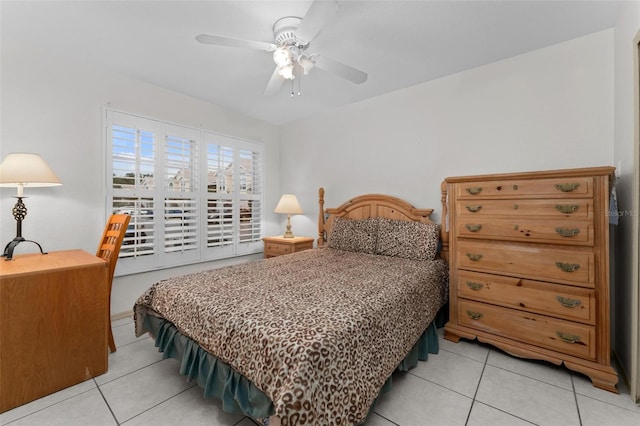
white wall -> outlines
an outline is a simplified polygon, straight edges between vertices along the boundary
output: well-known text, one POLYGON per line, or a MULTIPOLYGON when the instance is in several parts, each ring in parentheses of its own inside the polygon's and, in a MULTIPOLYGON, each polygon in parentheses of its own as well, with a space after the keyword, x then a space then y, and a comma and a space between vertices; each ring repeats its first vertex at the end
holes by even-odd
POLYGON ((298 193, 303 209, 314 214, 291 219, 298 235, 316 235, 316 189, 323 185, 326 190, 326 207, 333 207, 357 194, 372 192, 386 193, 406 199, 417 207, 436 208, 436 220, 440 217, 440 182, 448 176, 613 165, 613 30, 607 30, 563 43, 337 109, 324 115, 302 120, 283 126, 281 145, 281 190, 298 193))
MULTIPOLYGON (((624 215, 619 218, 619 225, 614 228, 615 250, 615 265, 613 265, 615 274, 614 298, 616 302, 614 314, 616 327, 615 334, 615 345, 616 353, 627 375, 632 375, 632 337, 633 287, 639 284, 632 281, 634 258, 637 262, 638 247, 633 247, 633 221, 638 221, 639 212, 634 211, 634 198, 639 196, 633 182, 634 176, 634 168, 638 166, 637 150, 634 153, 634 122, 633 41, 640 30, 640 1, 623 3, 614 31, 615 71, 615 97, 614 110, 615 114, 614 161, 620 169, 620 176, 617 187, 619 209, 624 215)), ((636 380, 640 380, 640 372, 636 372, 636 380)), ((640 384, 636 383, 636 392, 640 384)))
MULTIPOLYGON (((84 63, 72 62, 66 58, 55 56, 31 46, 3 37, 1 47, 0 158, 11 152, 33 152, 41 154, 62 181, 63 187, 26 189, 28 214, 23 224, 23 237, 40 242, 45 250, 83 249, 89 252, 95 252, 106 218, 104 201, 105 191, 103 132, 103 108, 108 105, 117 109, 190 126, 200 127, 235 136, 266 143, 266 206, 275 205, 280 194, 279 181, 279 129, 275 126, 202 101, 179 94, 84 63)), ((202 264, 184 268, 115 279, 112 295, 112 314, 131 310, 136 298, 154 281, 165 276, 208 267, 213 264, 202 264)), ((0 241, 5 244, 15 236, 15 221, 10 213, 16 189, 5 188, 0 191, 0 241)), ((266 210, 267 234, 279 232, 281 218, 266 210)), ((37 250, 34 244, 22 243, 16 249, 15 254, 37 250)))

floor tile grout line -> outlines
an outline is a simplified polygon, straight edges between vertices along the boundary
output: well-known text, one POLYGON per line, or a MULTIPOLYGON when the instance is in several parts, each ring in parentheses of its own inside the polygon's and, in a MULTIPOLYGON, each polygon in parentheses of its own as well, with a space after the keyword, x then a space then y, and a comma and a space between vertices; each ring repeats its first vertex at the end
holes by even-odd
POLYGON ((425 382, 427 382, 440 388, 445 389, 452 392, 464 397, 468 399, 472 399, 469 396, 464 394, 459 391, 450 388, 446 386, 426 378, 420 376, 415 374, 411 371, 406 372, 406 373, 412 376, 425 382))
MULTIPOLYGON (((371 413, 374 415, 376 415, 384 419, 388 422, 394 425, 395 426, 400 426, 399 424, 384 416, 379 413, 376 412, 374 407, 374 411, 371 413)), ((368 417, 367 422, 369 419, 368 417)))
POLYGON ((116 343, 117 348, 120 348, 132 345, 150 338, 149 336, 142 336, 126 343, 120 344, 116 343))
POLYGON ((537 382, 551 386, 568 392, 572 392, 573 390, 574 389, 569 389, 559 386, 555 384, 544 381, 534 377, 511 370, 496 365, 490 364, 488 364, 489 366, 514 374, 533 380, 537 381, 537 382))
POLYGON ((474 406, 475 404, 476 403, 481 404, 488 407, 501 412, 511 417, 513 417, 530 424, 538 426, 538 424, 530 420, 528 420, 515 414, 505 410, 482 401, 476 400, 478 401, 474 401, 474 406))
POLYGON ((465 421, 465 425, 467 425, 469 421, 476 399, 483 376, 486 368, 488 359, 489 357, 490 351, 488 351, 485 357, 485 358, 481 373, 478 380, 476 387, 467 416, 466 420, 465 421))
MULTIPOLYGON (((544 384, 550 385, 568 392, 573 392, 577 395, 583 396, 611 406, 629 411, 636 414, 636 411, 624 406, 606 400, 595 396, 579 392, 573 385, 573 372, 567 368, 564 370, 570 375, 572 384, 572 389, 568 389, 558 385, 544 381, 532 376, 515 371, 507 369, 497 365, 486 363, 489 365, 496 368, 534 380, 544 384)), ((481 362, 474 358, 457 352, 441 348, 441 350, 469 359, 473 360, 477 362, 481 362)), ((509 356, 513 356, 505 352, 502 351, 499 353, 503 353, 509 356)), ((490 352, 494 348, 487 348, 490 352)))
MULTIPOLYGON (((610 405, 619 409, 621 409, 629 411, 635 414, 639 413, 638 412, 634 410, 615 403, 613 403, 604 399, 601 399, 596 396, 594 396, 584 393, 579 392, 581 391, 575 390, 574 390, 576 395, 591 399, 592 400, 597 401, 604 404, 610 405)), ((636 404, 637 407, 640 407, 640 405, 636 404)), ((572 384, 573 382, 573 374, 572 376, 572 384)), ((604 391, 602 392, 606 392, 608 391, 604 391)))
POLYGON ((143 366, 134 370, 128 372, 122 375, 109 380, 102 383, 98 384, 98 386, 103 386, 130 375, 137 372, 142 370, 148 367, 159 363, 165 360, 165 358, 158 360, 151 363, 143 366))
MULTIPOLYGON (((567 368, 566 371, 569 374, 572 386, 572 389, 568 389, 546 381, 541 380, 535 377, 525 374, 507 369, 500 366, 488 363, 488 358, 492 349, 488 347, 489 351, 486 358, 486 365, 514 374, 530 379, 531 379, 543 384, 552 386, 558 389, 573 393, 577 401, 577 395, 603 403, 616 408, 628 411, 634 414, 638 413, 634 410, 629 408, 588 394, 582 393, 576 390, 573 378, 575 377, 573 372, 567 368)), ((457 352, 441 348, 439 349, 477 362, 482 362, 476 359, 457 352)), ((508 414, 512 415, 514 414, 506 412, 508 414)), ((485 404, 494 408, 498 409, 487 404, 485 404)), ((521 420, 527 421, 525 418, 521 420)), ((444 386, 443 386, 448 389, 454 391, 444 386)), ((520 418, 517 416, 513 416, 515 417, 520 418)))
MULTIPOLYGON (((471 412, 473 408, 476 403, 485 405, 508 415, 514 417, 531 424, 535 425, 537 424, 514 414, 478 400, 476 400, 476 397, 487 365, 492 367, 499 368, 487 363, 491 353, 491 348, 487 353, 484 364, 482 372, 478 381, 478 384, 476 388, 476 391, 473 398, 471 407, 469 411, 465 425, 467 424, 470 418, 471 412)), ((527 377, 526 375, 522 377, 527 377)))
POLYGON ((118 426, 123 425, 135 418, 155 408, 176 397, 190 390, 194 387, 198 385, 194 383, 193 385, 188 387, 177 393, 159 402, 154 405, 149 407, 141 412, 129 418, 128 418, 121 423, 118 422, 118 426))
POLYGON ((484 362, 479 360, 473 357, 466 355, 453 351, 441 348, 438 349, 441 351, 442 351, 457 355, 474 361, 479 362, 484 362))
POLYGON ((95 382, 95 378, 93 379, 100 394, 111 414, 113 418, 116 423, 116 425, 120 426, 121 423, 119 421, 105 396, 97 382, 95 382))
MULTIPOLYGON (((89 392, 95 388, 91 388, 86 390, 70 396, 61 400, 50 404, 29 412, 5 424, 5 425, 9 425, 34 414, 50 408, 74 398, 89 392)), ((95 379, 93 378, 87 380, 93 380, 97 388, 97 383, 95 383, 95 379)), ((23 406, 18 406, 17 409, 23 406)), ((44 397, 49 396, 48 394, 44 397)))
POLYGON ((574 400, 576 405, 576 409, 580 426, 582 426, 582 421, 581 417, 580 408, 577 398, 573 376, 574 375, 570 374, 570 378, 573 391, 574 400))

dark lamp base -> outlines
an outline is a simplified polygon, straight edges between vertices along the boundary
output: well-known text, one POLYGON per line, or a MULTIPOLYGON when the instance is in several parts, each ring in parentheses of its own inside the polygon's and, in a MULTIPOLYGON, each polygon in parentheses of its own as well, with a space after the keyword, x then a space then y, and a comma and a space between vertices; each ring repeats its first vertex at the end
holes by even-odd
POLYGON ((31 240, 27 240, 22 237, 16 237, 10 242, 6 245, 2 257, 5 257, 5 261, 12 260, 14 250, 17 245, 22 242, 29 242, 37 245, 42 255, 47 254, 47 252, 44 252, 40 244, 36 242, 31 240))

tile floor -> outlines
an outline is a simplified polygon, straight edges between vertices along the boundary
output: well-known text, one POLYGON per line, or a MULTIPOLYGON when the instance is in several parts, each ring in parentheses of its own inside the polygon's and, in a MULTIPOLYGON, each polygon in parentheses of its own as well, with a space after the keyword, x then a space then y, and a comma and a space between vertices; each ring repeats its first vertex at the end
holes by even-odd
MULTIPOLYGON (((586 377, 546 363, 520 360, 487 346, 462 340, 456 344, 442 339, 440 352, 407 373, 396 374, 393 379, 393 390, 381 398, 367 426, 474 425, 562 425, 607 426, 640 425, 640 405, 633 404, 625 387, 619 384, 620 396, 594 388, 586 377)), ((134 338, 132 320, 121 320, 114 323, 114 334, 119 351, 110 355, 108 373, 4 413, 0 415, 0 424, 13 426, 64 425, 121 425, 125 426, 144 425, 201 425, 256 426, 249 418, 223 412, 218 401, 202 399, 202 390, 178 374, 176 360, 162 360, 149 337, 134 338)))

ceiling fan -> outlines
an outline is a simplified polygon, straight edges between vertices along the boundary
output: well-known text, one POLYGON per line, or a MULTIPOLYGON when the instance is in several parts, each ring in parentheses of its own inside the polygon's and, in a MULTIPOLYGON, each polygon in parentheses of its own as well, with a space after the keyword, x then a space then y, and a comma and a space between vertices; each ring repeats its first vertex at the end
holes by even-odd
POLYGON ((264 93, 268 95, 276 93, 280 88, 285 80, 294 80, 296 72, 306 74, 315 67, 322 69, 356 84, 361 84, 367 80, 367 74, 350 66, 318 54, 309 54, 307 50, 312 40, 336 13, 340 7, 335 0, 314 0, 304 18, 289 16, 278 19, 273 25, 274 43, 237 39, 217 35, 201 34, 196 36, 196 40, 203 44, 254 49, 272 53, 276 67, 265 89, 264 93))

